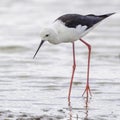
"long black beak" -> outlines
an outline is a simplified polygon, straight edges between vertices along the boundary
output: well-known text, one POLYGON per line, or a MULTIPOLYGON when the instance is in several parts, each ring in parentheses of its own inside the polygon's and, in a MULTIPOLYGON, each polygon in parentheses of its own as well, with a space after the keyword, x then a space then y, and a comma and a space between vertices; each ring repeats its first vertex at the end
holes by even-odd
POLYGON ((33 57, 33 59, 34 59, 38 52, 41 47, 45 41, 43 40, 42 40, 36 52, 33 57))

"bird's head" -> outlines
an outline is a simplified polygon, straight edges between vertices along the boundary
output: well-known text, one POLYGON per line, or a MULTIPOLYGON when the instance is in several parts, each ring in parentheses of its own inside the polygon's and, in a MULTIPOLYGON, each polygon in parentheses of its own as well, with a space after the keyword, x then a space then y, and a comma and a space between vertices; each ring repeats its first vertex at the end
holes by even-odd
POLYGON ((54 29, 50 28, 43 28, 40 33, 40 35, 41 41, 39 46, 33 58, 35 58, 36 55, 41 47, 45 41, 47 41, 54 44, 57 44, 57 39, 58 41, 57 34, 54 29))
POLYGON ((45 41, 49 41, 49 42, 54 44, 54 43, 56 40, 57 34, 54 29, 47 27, 49 28, 43 28, 40 33, 40 36, 41 40, 45 41))

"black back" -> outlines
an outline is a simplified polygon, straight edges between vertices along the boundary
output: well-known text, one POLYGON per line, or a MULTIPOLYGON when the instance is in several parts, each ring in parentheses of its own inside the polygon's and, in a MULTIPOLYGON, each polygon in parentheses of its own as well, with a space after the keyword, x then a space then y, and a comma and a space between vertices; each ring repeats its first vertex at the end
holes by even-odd
POLYGON ((96 15, 90 14, 86 15, 72 14, 66 14, 62 16, 61 16, 55 20, 61 20, 65 25, 66 26, 70 28, 76 28, 76 26, 80 25, 84 26, 85 24, 87 26, 87 30, 88 29, 97 23, 108 17, 113 14, 115 13, 109 13, 111 14, 100 15, 96 15))

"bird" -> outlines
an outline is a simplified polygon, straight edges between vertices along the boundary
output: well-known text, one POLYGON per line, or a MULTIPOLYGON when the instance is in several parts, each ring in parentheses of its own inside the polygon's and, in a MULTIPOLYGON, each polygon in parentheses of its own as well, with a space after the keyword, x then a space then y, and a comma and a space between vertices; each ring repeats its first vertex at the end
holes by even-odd
POLYGON ((90 65, 91 51, 91 45, 81 38, 84 36, 97 26, 100 22, 112 15, 116 13, 114 12, 115 13, 110 13, 101 15, 87 14, 89 15, 71 14, 65 14, 61 16, 56 19, 55 19, 53 23, 41 29, 40 34, 41 41, 38 48, 33 57, 34 59, 37 54, 39 50, 45 41, 48 41, 50 43, 54 44, 54 45, 62 43, 72 43, 72 47, 73 61, 72 72, 69 89, 68 94, 68 100, 70 103, 70 98, 71 94, 73 79, 74 79, 74 75, 76 67, 75 47, 75 41, 80 40, 86 47, 87 45, 88 51, 87 69, 87 77, 86 86, 84 91, 82 95, 83 97, 86 92, 86 97, 90 96, 88 95, 92 96, 90 87, 89 82, 90 65))

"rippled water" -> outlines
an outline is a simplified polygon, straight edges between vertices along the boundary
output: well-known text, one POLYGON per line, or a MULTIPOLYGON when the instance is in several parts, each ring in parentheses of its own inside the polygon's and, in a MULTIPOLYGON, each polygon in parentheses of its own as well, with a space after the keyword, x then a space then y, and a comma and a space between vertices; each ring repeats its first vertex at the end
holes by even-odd
POLYGON ((39 34, 41 27, 45 24, 49 24, 55 19, 62 14, 69 13, 77 13, 84 14, 93 13, 100 14, 118 11, 120 4, 119 0, 110 1, 104 0, 98 1, 94 0, 88 1, 80 0, 72 1, 68 0, 64 1, 48 0, 1 0, 0 3, 0 120, 40 120, 84 120, 120 120, 120 33, 120 15, 118 12, 116 15, 112 16, 104 21, 96 28, 89 34, 83 38, 87 41, 92 45, 92 57, 91 61, 90 82, 92 93, 92 97, 88 101, 88 105, 86 108, 86 100, 81 96, 84 90, 86 81, 86 77, 87 49, 83 44, 78 41, 76 43, 76 49, 77 67, 74 80, 71 98, 71 106, 68 106, 67 97, 68 91, 72 68, 72 45, 68 44, 52 45, 46 42, 42 48, 37 55, 36 59, 32 59, 40 41, 39 34))

